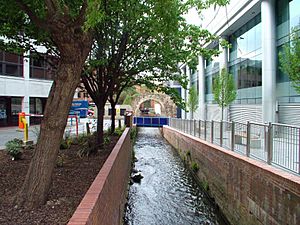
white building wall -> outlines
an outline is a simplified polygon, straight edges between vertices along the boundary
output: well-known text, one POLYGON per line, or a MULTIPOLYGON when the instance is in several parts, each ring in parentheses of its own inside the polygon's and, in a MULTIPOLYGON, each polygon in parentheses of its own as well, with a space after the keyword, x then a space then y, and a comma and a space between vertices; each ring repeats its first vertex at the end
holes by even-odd
MULTIPOLYGON (((24 57, 23 66, 23 77, 4 76, 0 74, 0 96, 23 97, 22 110, 23 112, 28 113, 30 112, 30 103, 29 101, 30 97, 36 97, 47 98, 53 81, 48 80, 32 79, 30 77, 30 60, 28 57, 24 57)), ((27 121, 29 121, 29 117, 27 117, 27 121)))

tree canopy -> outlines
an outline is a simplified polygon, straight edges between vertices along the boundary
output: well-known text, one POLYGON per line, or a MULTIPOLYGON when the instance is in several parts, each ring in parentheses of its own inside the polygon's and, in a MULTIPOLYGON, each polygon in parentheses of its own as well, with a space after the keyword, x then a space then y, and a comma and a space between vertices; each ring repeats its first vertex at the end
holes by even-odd
POLYGON ((215 79, 213 83, 213 91, 214 99, 221 108, 222 111, 221 120, 223 120, 223 112, 225 107, 226 107, 235 100, 236 96, 237 95, 233 77, 231 73, 230 75, 225 68, 223 68, 220 75, 215 77, 215 79))
MULTIPOLYGON (((193 114, 197 109, 199 104, 198 103, 199 100, 198 97, 197 89, 195 85, 194 86, 193 84, 189 90, 188 107, 191 113, 193 114)), ((193 115, 192 116, 193 118, 193 115)))
POLYGON ((294 30, 291 35, 291 40, 289 43, 285 44, 283 48, 283 52, 279 52, 280 69, 285 73, 287 74, 289 78, 292 82, 292 84, 296 91, 300 94, 300 46, 299 29, 298 31, 294 30))

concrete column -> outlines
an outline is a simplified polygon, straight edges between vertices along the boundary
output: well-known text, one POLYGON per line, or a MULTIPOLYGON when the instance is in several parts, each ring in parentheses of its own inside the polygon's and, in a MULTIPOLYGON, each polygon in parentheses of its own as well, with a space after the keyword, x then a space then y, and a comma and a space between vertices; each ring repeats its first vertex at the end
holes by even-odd
MULTIPOLYGON (((219 49, 221 52, 219 57, 220 61, 220 72, 221 74, 221 70, 224 68, 228 69, 228 48, 226 47, 222 47, 219 43, 219 49)), ((227 37, 225 36, 222 37, 223 40, 227 40, 227 37)))
POLYGON ((275 11, 275 0, 262 0, 261 5, 261 10, 262 30, 263 28, 262 37, 262 102, 263 122, 275 122, 276 108, 276 34, 275 11))
POLYGON ((204 58, 200 55, 198 58, 198 68, 197 66, 198 71, 199 89, 199 103, 198 105, 200 114, 200 118, 201 120, 205 120, 206 118, 205 100, 205 73, 204 62, 204 58))
MULTIPOLYGON (((188 65, 186 65, 186 75, 188 79, 188 84, 186 92, 186 102, 190 101, 189 100, 189 90, 191 87, 191 76, 190 69, 188 65)), ((188 107, 188 111, 190 111, 186 113, 186 118, 188 119, 192 119, 192 113, 188 107)))
MULTIPOLYGON (((221 51, 219 59, 220 70, 219 73, 220 75, 222 70, 224 67, 228 72, 228 60, 229 62, 228 51, 229 51, 227 47, 222 47, 219 43, 219 50, 221 51)), ((228 116, 229 107, 225 107, 227 108, 224 108, 224 116, 223 120, 227 120, 228 116)), ((224 40, 228 40, 228 37, 226 36, 222 36, 222 39, 220 41, 224 40)), ((220 111, 222 114, 221 110, 220 108, 220 111)), ((221 116, 220 117, 221 119, 221 116)))
MULTIPOLYGON (((181 98, 182 98, 185 103, 186 101, 186 88, 185 90, 182 86, 181 88, 181 98)), ((185 112, 182 108, 181 111, 181 115, 182 119, 186 119, 185 114, 185 112)), ((185 69, 181 68, 181 74, 184 76, 185 75, 184 70, 185 69)))
MULTIPOLYGON (((30 53, 29 51, 25 53, 23 59, 23 67, 24 85, 24 89, 25 89, 23 98, 22 111, 29 115, 30 111, 30 98, 29 94, 30 84, 30 58, 28 57, 30 53)), ((29 126, 30 124, 30 117, 28 116, 26 116, 26 119, 28 123, 29 126)))

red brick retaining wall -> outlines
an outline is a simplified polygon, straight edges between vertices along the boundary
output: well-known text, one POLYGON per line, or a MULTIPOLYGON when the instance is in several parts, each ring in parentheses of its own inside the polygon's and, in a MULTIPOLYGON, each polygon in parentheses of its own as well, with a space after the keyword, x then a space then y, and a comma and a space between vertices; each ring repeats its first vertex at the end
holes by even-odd
POLYGON ((67 225, 81 225, 85 224, 92 225, 117 225, 122 224, 124 208, 126 198, 129 175, 131 167, 131 152, 130 129, 126 128, 119 140, 106 161, 99 173, 92 184, 78 207, 67 225))
POLYGON ((260 224, 293 225, 300 224, 300 176, 294 175, 259 161, 252 159, 246 157, 186 134, 169 127, 164 127, 163 130, 164 137, 176 148, 182 157, 190 161, 190 163, 195 162, 199 165, 199 170, 196 175, 208 186, 210 195, 214 197, 221 210, 232 224, 260 224))

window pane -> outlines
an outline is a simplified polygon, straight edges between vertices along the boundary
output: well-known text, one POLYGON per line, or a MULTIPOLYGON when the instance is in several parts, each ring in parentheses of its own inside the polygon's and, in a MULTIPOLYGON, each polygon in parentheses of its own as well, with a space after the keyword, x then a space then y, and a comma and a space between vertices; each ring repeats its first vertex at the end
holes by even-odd
POLYGON ((6 75, 19 76, 23 76, 18 73, 18 67, 17 65, 7 64, 4 66, 6 67, 5 72, 6 75))
POLYGON ((19 63, 19 59, 18 55, 10 53, 7 53, 6 51, 5 56, 5 61, 8 62, 19 63))

